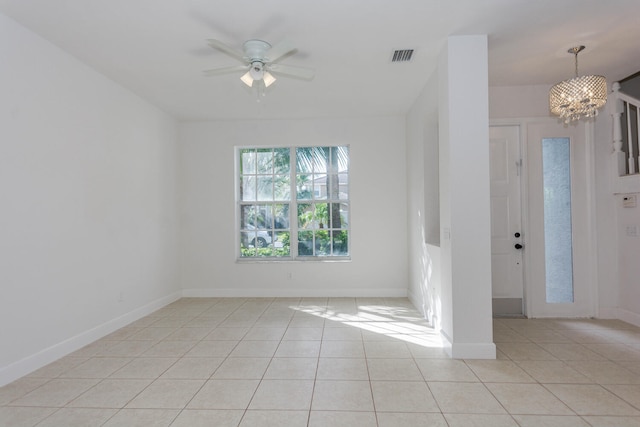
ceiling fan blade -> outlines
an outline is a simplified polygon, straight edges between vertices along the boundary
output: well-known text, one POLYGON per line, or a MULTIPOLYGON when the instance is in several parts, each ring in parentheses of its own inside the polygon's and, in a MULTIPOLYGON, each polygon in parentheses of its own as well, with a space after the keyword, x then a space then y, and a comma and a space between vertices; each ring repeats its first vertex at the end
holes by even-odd
POLYGON ((312 80, 315 75, 315 70, 309 68, 301 67, 279 64, 271 64, 268 70, 274 74, 289 77, 305 80, 312 80))
POLYGON ((244 53, 235 49, 228 45, 218 40, 214 39, 208 39, 207 42, 210 46, 223 52, 241 61, 245 61, 244 57, 244 53))
POLYGON ((285 58, 286 57, 294 54, 297 50, 289 40, 283 40, 269 49, 267 53, 268 61, 270 63, 274 63, 285 58))
POLYGON ((228 74, 236 72, 245 71, 251 66, 248 65, 237 65, 239 66, 234 66, 212 69, 203 71, 204 76, 214 76, 228 74))

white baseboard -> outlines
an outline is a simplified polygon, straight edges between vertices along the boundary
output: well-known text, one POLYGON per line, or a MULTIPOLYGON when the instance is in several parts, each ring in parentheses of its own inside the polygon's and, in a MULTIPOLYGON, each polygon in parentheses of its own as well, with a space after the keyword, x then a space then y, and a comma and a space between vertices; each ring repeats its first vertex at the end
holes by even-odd
POLYGON ((210 298, 239 297, 287 297, 291 298, 302 297, 393 297, 396 298, 407 297, 407 290, 394 288, 378 289, 320 289, 316 290, 310 289, 275 289, 271 288, 267 289, 259 288, 193 288, 182 290, 182 297, 206 297, 210 298))
POLYGON ((441 331, 441 336, 443 340, 443 347, 447 354, 453 359, 496 359, 496 347, 494 343, 456 343, 451 341, 447 334, 443 331, 441 331))
POLYGON ((618 307, 617 312, 615 317, 618 319, 636 326, 640 326, 640 314, 627 310, 619 308, 618 307))
POLYGON ((181 298, 181 293, 177 292, 154 301, 77 335, 15 362, 0 369, 0 387, 26 375, 99 339, 181 298))

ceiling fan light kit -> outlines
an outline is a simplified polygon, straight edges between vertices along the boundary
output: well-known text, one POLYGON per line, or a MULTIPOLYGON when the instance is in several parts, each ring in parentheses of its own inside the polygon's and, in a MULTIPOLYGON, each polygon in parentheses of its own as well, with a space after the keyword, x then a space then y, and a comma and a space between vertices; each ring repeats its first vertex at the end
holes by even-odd
POLYGON ((249 40, 244 43, 242 52, 237 51, 224 43, 211 38, 207 43, 212 47, 221 51, 245 63, 245 65, 220 68, 203 71, 206 76, 213 76, 245 71, 239 79, 249 87, 254 87, 254 82, 262 83, 257 86, 263 89, 262 93, 264 96, 264 89, 272 85, 277 80, 273 74, 305 80, 311 80, 314 76, 314 71, 308 68, 283 65, 278 62, 294 53, 298 50, 284 42, 274 46, 265 41, 256 39, 249 40))
POLYGON ((578 53, 584 49, 584 46, 577 46, 568 50, 568 53, 573 54, 575 58, 575 77, 558 83, 551 88, 549 94, 549 101, 550 111, 564 121, 565 124, 584 118, 591 118, 597 116, 599 108, 605 105, 607 100, 607 85, 605 77, 597 75, 592 75, 578 76, 578 53))

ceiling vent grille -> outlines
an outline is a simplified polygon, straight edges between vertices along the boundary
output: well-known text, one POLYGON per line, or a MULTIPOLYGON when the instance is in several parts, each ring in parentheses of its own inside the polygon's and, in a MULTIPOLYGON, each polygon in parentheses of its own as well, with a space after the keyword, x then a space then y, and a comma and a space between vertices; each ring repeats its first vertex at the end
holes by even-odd
POLYGON ((407 62, 411 61, 414 51, 413 49, 406 49, 404 50, 395 50, 393 53, 392 57, 391 62, 407 62))

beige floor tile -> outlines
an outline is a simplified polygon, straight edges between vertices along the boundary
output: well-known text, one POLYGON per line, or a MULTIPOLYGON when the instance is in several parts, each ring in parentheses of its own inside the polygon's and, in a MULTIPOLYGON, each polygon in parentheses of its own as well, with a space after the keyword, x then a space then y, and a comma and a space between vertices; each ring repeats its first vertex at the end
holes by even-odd
POLYGON ((143 357, 182 357, 198 343, 197 341, 170 341, 164 340, 155 344, 143 353, 143 357))
POLYGON ((306 410, 310 409, 312 395, 314 384, 314 380, 263 380, 260 384, 250 404, 249 409, 260 410, 306 410))
POLYGON ((518 425, 512 417, 508 415, 473 414, 446 414, 444 415, 449 427, 517 427, 518 425))
POLYGON ((373 402, 370 385, 368 381, 335 381, 317 380, 313 392, 312 411, 322 411, 326 410, 333 411, 373 411, 373 402))
POLYGON ((590 426, 595 427, 640 427, 640 417, 608 416, 585 416, 584 419, 588 422, 590 426))
POLYGON ((640 361, 640 350, 624 344, 610 343, 608 344, 585 344, 585 347, 610 360, 617 361, 640 361))
POLYGON ((609 361, 575 361, 571 366, 594 382, 600 384, 640 384, 640 375, 634 373, 616 363, 609 361))
POLYGON ((279 342, 277 341, 245 341, 243 340, 237 345, 229 355, 230 358, 241 357, 268 358, 273 357, 278 346, 279 342))
POLYGON ((477 382, 480 380, 467 365, 464 361, 460 360, 446 359, 416 359, 415 361, 425 380, 428 381, 452 381, 473 382, 477 382))
POLYGON ((64 406, 69 402, 77 397, 99 382, 99 379, 54 379, 39 387, 22 397, 11 402, 11 406, 35 406, 58 407, 64 406))
POLYGON ((512 415, 521 427, 589 427, 589 424, 579 416, 570 416, 536 415, 512 415))
POLYGON ((183 327, 182 327, 176 330, 165 338, 163 339, 170 341, 200 341, 211 332, 210 328, 183 327))
POLYGON ((236 409, 243 410, 247 408, 260 382, 259 380, 209 380, 194 397, 188 405, 188 409, 236 409))
POLYGON ((271 360, 268 358, 228 358, 220 365, 211 378, 214 379, 261 379, 264 375, 271 360))
POLYGON ((308 327, 289 327, 283 337, 283 341, 317 341, 322 339, 323 332, 323 328, 319 327, 314 328, 308 327))
POLYGON ((70 407, 91 408, 114 408, 118 409, 122 408, 131 400, 150 384, 151 380, 113 379, 105 379, 75 399, 66 406, 70 407))
POLYGON ((36 378, 56 378, 69 370, 85 362, 90 358, 86 357, 74 357, 68 356, 62 358, 47 365, 29 374, 27 377, 36 378))
POLYGON ((270 363, 264 375, 264 379, 307 379, 311 380, 315 379, 318 366, 318 358, 273 358, 270 363))
POLYGON ((411 342, 407 343, 408 348, 412 354, 413 357, 417 359, 420 358, 449 358, 444 348, 439 344, 431 344, 426 341, 426 344, 419 344, 411 342))
POLYGON ((556 360, 557 358, 535 343, 497 343, 496 345, 498 350, 499 350, 512 360, 516 361, 525 360, 556 360))
POLYGON ((9 404, 10 402, 19 398, 34 390, 49 381, 49 379, 45 378, 24 377, 15 381, 0 388, 0 406, 9 404))
POLYGON ((296 313, 291 320, 288 326, 290 328, 312 328, 323 329, 325 320, 323 318, 311 315, 304 315, 304 317, 296 313))
POLYGON ((320 357, 327 357, 350 358, 350 357, 357 358, 365 358, 363 341, 322 341, 320 353, 320 357))
POLYGON ((130 427, 168 427, 180 412, 179 410, 163 409, 122 409, 104 424, 104 427, 121 427, 125 426, 130 427))
POLYGON ((203 385, 205 381, 201 380, 168 380, 158 379, 151 384, 131 401, 128 403, 127 408, 146 409, 183 409, 191 399, 200 389, 203 385))
POLYGON ((421 413, 386 413, 380 412, 377 413, 378 427, 423 427, 427 426, 432 427, 448 427, 443 415, 439 414, 421 413))
POLYGON ((537 381, 541 383, 589 383, 593 382, 589 378, 572 368, 566 363, 562 361, 521 361, 516 363, 526 372, 537 381))
POLYGON ((428 382, 429 387, 438 405, 443 413, 478 414, 501 414, 506 413, 504 409, 483 384, 477 383, 428 382))
POLYGON ((0 407, 0 420, 2 427, 26 427, 35 426, 39 421, 44 419, 57 410, 54 408, 26 407, 0 407))
POLYGON ((540 347, 541 347, 560 360, 570 361, 587 360, 606 360, 604 357, 590 350, 582 344, 570 342, 563 343, 539 343, 540 347))
POLYGON ((118 412, 118 409, 86 408, 62 408, 39 423, 37 427, 96 427, 101 426, 118 412))
POLYGON ((166 379, 208 379, 216 370, 220 366, 224 360, 223 358, 181 358, 162 374, 161 378, 166 379))
POLYGON ((616 395, 632 405, 637 408, 640 408, 640 385, 604 385, 604 387, 616 395))
POLYGON ((371 381, 371 385, 374 401, 376 411, 381 412, 439 412, 439 409, 430 391, 425 382, 385 381, 371 381))
POLYGON ((243 415, 243 411, 239 410, 196 410, 186 409, 182 411, 171 425, 171 427, 236 427, 238 426, 243 415))
POLYGON ((640 412, 621 399, 599 385, 578 385, 556 384, 549 384, 544 386, 574 411, 579 415, 628 415, 639 416, 640 412))
POLYGON ((112 374, 111 374, 110 378, 136 379, 155 379, 159 377, 170 367, 180 359, 176 358, 151 358, 141 357, 135 359, 112 374))
POLYGON ((204 337, 204 340, 229 341, 239 341, 246 335, 250 328, 236 328, 222 327, 218 327, 204 337))
POLYGON ((133 360, 132 358, 94 357, 77 366, 74 368, 67 371, 60 376, 60 378, 106 378, 133 360))
POLYGON ((227 357, 239 343, 239 341, 230 341, 216 340, 208 341, 204 340, 199 342, 188 351, 183 357, 227 357))
POLYGON ((265 410, 248 410, 244 415, 240 424, 239 427, 306 427, 309 416, 309 411, 287 411, 265 410))
POLYGON ((367 359, 370 380, 408 381, 425 381, 421 373, 413 359, 367 359))
POLYGON ((336 412, 332 411, 311 411, 309 419, 308 427, 377 427, 376 416, 374 412, 358 412, 340 411, 336 412))
POLYGON ((126 339, 133 340, 148 340, 157 342, 167 337, 177 330, 177 328, 175 328, 147 327, 130 336, 126 339))
POLYGON ((277 351, 276 349, 275 357, 318 357, 320 353, 321 341, 304 341, 282 341, 279 345, 277 351))
POLYGON ((467 360, 466 363, 483 382, 512 382, 519 383, 536 382, 513 361, 501 360, 467 360))
POLYGON ((251 328, 243 338, 243 340, 271 341, 279 341, 283 338, 286 328, 275 328, 259 327, 251 328))
POLYGON ((364 344, 365 353, 367 358, 412 358, 412 355, 407 346, 406 343, 399 341, 384 342, 372 341, 365 341, 364 344))
POLYGON ((350 358, 320 358, 317 368, 316 378, 323 380, 369 380, 369 376, 366 359, 350 358))
POLYGON ((566 405, 551 393, 539 384, 492 383, 488 383, 486 386, 510 414, 549 415, 576 415, 566 405))
POLYGON ((155 341, 128 341, 122 341, 118 343, 100 350, 96 354, 97 356, 108 357, 135 357, 139 356, 154 345, 155 341))
POLYGON ((322 339, 328 341, 362 341, 362 334, 360 329, 351 327, 327 327, 327 324, 324 329, 322 339))

